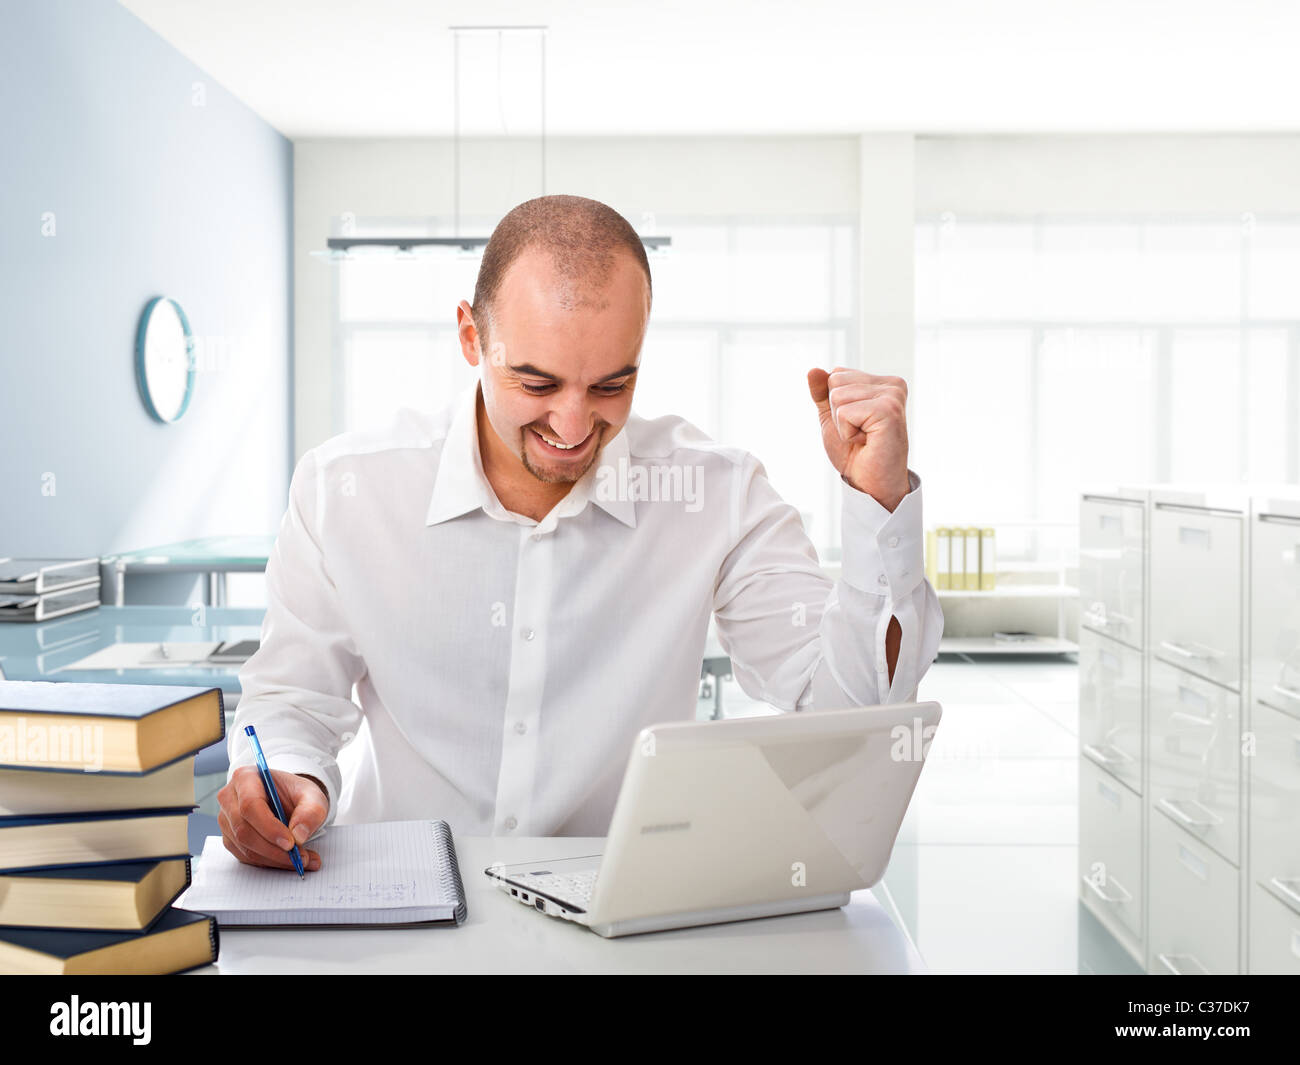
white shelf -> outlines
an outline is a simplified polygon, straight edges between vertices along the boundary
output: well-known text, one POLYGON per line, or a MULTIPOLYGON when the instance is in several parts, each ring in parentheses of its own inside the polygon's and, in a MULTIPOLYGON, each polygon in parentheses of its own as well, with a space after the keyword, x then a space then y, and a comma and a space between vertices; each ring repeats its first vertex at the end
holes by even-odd
POLYGON ((1076 598, 1079 594, 1078 588, 1066 585, 1002 585, 990 590, 977 590, 935 589, 940 598, 946 597, 995 598, 999 597, 1016 598, 1034 597, 1051 598, 1076 598))
POLYGON ((1017 641, 998 640, 991 637, 942 638, 937 653, 990 654, 1053 654, 1076 653, 1079 645, 1068 640, 1050 636, 1037 636, 1033 640, 1017 641))

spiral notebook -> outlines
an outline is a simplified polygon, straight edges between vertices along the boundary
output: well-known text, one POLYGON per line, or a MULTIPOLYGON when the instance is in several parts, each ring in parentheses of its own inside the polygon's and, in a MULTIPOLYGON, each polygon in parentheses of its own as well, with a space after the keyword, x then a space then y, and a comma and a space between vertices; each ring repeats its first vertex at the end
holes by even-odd
POLYGON ((300 879, 293 870, 270 869, 243 864, 225 849, 220 836, 208 837, 193 876, 193 883, 175 905, 215 916, 222 927, 392 927, 443 923, 455 925, 466 920, 466 903, 451 832, 446 822, 423 820, 332 826, 309 841, 308 847, 321 855, 321 867, 300 879))

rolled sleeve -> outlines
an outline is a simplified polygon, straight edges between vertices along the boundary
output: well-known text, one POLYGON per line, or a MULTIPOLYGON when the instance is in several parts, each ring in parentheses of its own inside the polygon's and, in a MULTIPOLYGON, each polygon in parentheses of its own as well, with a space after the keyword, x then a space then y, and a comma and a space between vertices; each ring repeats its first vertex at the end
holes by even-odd
POLYGON ((861 591, 886 596, 888 601, 895 602, 909 596, 924 578, 924 555, 921 488, 919 476, 908 470, 910 489, 892 513, 870 495, 845 485, 842 511, 843 545, 841 580, 861 591))
POLYGON ((889 704, 915 700, 923 675, 936 656, 944 621, 936 592, 925 578, 921 479, 909 469, 909 492, 891 513, 871 496, 845 484, 842 514, 843 548, 840 578, 824 624, 827 677, 819 677, 815 690, 815 705, 824 707, 838 698, 841 705, 889 704), (901 636, 891 684, 888 664, 887 639, 890 622, 897 617, 901 636))

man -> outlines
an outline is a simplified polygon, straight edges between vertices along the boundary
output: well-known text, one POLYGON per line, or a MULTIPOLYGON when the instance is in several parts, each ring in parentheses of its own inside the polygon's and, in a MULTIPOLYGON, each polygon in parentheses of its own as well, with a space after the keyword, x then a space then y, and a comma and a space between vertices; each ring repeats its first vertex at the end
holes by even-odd
MULTIPOLYGON (((337 436, 301 458, 267 574, 268 606, 259 650, 241 671, 243 694, 230 740, 232 773, 219 794, 224 845, 244 862, 290 868, 287 851, 329 822, 443 818, 462 834, 605 834, 633 737, 645 725, 692 716, 710 614, 743 690, 788 712, 910 700, 938 648, 943 614, 923 573, 920 480, 908 468, 904 381, 854 370, 809 370, 807 381, 828 458, 844 480, 842 578, 834 585, 822 572, 796 512, 778 498, 753 455, 712 441, 680 418, 641 419, 630 412, 653 293, 645 248, 628 222, 603 204, 569 195, 525 202, 504 217, 485 249, 472 304, 458 305, 459 341, 479 383, 437 416, 402 410, 388 429, 337 436), (255 722, 290 822, 288 830, 271 813, 242 731, 255 722), (365 717, 369 736, 346 787, 335 758, 365 717)), ((766 412, 776 423, 801 415, 793 409, 766 412)), ((319 854, 306 849, 307 867, 319 868, 319 854)))

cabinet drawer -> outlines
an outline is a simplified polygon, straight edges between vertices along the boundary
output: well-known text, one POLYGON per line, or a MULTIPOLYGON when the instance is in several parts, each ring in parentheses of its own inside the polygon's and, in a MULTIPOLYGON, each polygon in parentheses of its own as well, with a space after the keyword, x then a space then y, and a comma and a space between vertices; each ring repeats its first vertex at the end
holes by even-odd
POLYGON ((1251 800, 1249 818, 1251 839, 1250 870, 1252 882, 1268 883, 1273 877, 1300 891, 1300 721, 1256 702, 1252 710, 1251 731, 1254 735, 1255 751, 1245 762, 1249 772, 1251 800))
POLYGON ((1081 624, 1139 649, 1143 648, 1143 608, 1145 589, 1145 509, 1143 505, 1085 498, 1081 503, 1080 520, 1079 571, 1081 624))
POLYGON ((1079 852, 1081 897, 1102 922, 1119 938, 1131 937, 1130 949, 1140 957, 1142 929, 1142 862, 1141 799, 1107 773, 1086 759, 1082 759, 1079 769, 1080 791, 1080 831, 1079 852))
POLYGON ((1154 805, 1149 816, 1149 871, 1150 881, 1147 971, 1154 973, 1210 974, 1233 974, 1238 972, 1238 870, 1211 849, 1194 839, 1154 805))
POLYGON ((1280 515, 1257 515, 1252 528, 1251 557, 1251 646, 1253 694, 1256 699, 1300 718, 1300 518, 1280 515))
POLYGON ((1141 652, 1080 627, 1078 659, 1080 679, 1079 707, 1081 751, 1085 756, 1140 793, 1142 788, 1143 700, 1143 656, 1141 652))
POLYGON ((1151 557, 1151 652, 1159 658, 1240 691, 1241 683, 1241 613, 1243 518, 1188 509, 1168 509, 1156 506, 1152 514, 1151 557))
POLYGON ((1251 888, 1249 954, 1249 971, 1253 974, 1300 975, 1300 914, 1276 898, 1259 883, 1251 888))
POLYGON ((1240 695, 1155 659, 1150 663, 1148 720, 1149 790, 1153 810, 1158 809, 1235 864, 1239 863, 1241 763, 1240 695))

